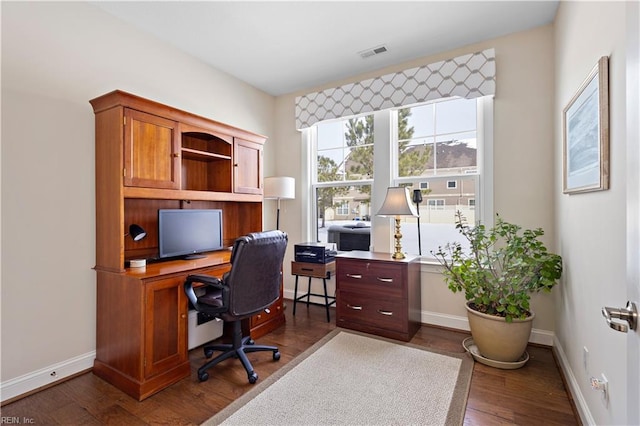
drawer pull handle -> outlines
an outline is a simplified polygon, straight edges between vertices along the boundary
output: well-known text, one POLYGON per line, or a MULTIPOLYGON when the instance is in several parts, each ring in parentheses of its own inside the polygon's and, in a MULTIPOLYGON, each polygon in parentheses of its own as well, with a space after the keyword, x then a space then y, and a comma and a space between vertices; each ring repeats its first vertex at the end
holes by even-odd
POLYGON ((377 280, 381 282, 389 283, 393 283, 393 279, 391 278, 385 278, 377 277, 377 280))
POLYGON ((386 316, 392 316, 393 314, 393 312, 392 311, 388 311, 378 310, 378 314, 379 313, 386 316))
POLYGON ((361 279, 362 277, 362 275, 360 274, 347 274, 346 273, 347 277, 358 279, 361 279))
POLYGON ((362 306, 356 306, 348 304, 347 303, 347 307, 353 310, 362 310, 362 306))
POLYGON ((311 268, 301 268, 302 271, 306 271, 311 272, 314 270, 311 268))

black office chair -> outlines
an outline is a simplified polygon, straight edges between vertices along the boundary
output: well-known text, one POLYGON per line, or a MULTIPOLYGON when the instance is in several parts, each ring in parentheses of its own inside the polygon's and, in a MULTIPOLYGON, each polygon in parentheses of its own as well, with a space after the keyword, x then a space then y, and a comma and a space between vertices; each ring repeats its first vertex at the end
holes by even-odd
POLYGON ((204 345, 205 357, 210 358, 216 350, 223 352, 198 369, 198 379, 205 382, 209 377, 207 370, 222 361, 231 357, 239 358, 247 372, 249 383, 254 383, 259 379, 245 353, 260 351, 272 351, 274 360, 280 360, 280 353, 277 347, 269 346, 255 345, 250 336, 242 336, 241 321, 252 316, 270 306, 279 298, 282 266, 288 239, 287 234, 281 231, 270 231, 250 234, 237 239, 234 244, 231 257, 231 270, 220 279, 205 275, 189 275, 184 284, 185 293, 196 310, 220 318, 225 321, 233 323, 232 344, 204 345), (206 293, 198 297, 194 290, 194 283, 206 284, 206 293))

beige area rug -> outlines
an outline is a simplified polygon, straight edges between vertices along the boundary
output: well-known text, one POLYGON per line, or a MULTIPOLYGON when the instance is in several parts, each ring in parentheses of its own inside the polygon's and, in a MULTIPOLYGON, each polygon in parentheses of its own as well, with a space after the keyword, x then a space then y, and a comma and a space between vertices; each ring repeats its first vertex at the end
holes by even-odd
POLYGON ((458 425, 463 423, 474 361, 466 354, 453 354, 437 353, 418 346, 337 328, 307 350, 207 421, 205 425, 458 425))

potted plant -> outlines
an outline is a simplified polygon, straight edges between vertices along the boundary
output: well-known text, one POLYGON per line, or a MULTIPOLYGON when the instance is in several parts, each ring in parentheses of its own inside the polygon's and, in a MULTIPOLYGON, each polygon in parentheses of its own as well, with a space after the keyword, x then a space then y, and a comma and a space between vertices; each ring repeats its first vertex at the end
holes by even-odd
POLYGON ((472 338, 480 353, 485 358, 501 362, 516 362, 523 356, 529 339, 534 315, 530 308, 530 294, 542 291, 549 292, 557 283, 562 273, 562 260, 560 256, 549 252, 539 239, 544 233, 543 229, 524 230, 519 226, 507 222, 498 216, 494 228, 488 229, 483 225, 469 226, 459 210, 456 214, 456 228, 469 243, 468 251, 458 242, 450 243, 433 253, 444 268, 445 281, 452 292, 464 292, 472 338))

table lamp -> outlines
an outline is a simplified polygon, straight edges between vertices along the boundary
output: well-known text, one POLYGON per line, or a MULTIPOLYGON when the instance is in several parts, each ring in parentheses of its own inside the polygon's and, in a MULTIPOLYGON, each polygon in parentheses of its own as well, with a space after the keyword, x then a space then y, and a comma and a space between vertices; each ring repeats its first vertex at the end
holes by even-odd
POLYGON ((264 180, 264 199, 277 199, 277 220, 276 229, 279 229, 280 205, 280 200, 295 199, 295 179, 292 177, 274 177, 266 177, 264 180))
POLYGON ((389 187, 383 204, 376 216, 395 217, 395 232, 394 236, 395 240, 395 251, 392 256, 393 259, 404 259, 405 257, 401 250, 401 240, 402 236, 400 228, 400 216, 416 216, 418 215, 412 203, 412 200, 406 187, 389 187))

